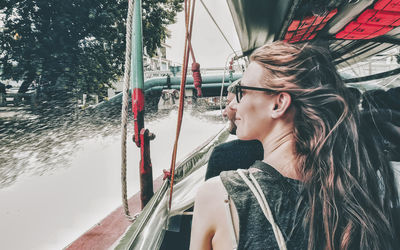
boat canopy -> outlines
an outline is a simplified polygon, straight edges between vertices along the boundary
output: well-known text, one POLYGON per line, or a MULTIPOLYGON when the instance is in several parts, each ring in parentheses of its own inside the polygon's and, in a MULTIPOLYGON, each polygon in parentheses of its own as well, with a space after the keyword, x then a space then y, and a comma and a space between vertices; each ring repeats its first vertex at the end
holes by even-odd
POLYGON ((242 49, 243 55, 248 55, 256 48, 268 43, 278 40, 283 40, 293 43, 308 41, 318 42, 330 49, 336 65, 340 68, 346 67, 357 62, 395 47, 400 44, 400 0, 290 0, 227 0, 228 4, 242 49))

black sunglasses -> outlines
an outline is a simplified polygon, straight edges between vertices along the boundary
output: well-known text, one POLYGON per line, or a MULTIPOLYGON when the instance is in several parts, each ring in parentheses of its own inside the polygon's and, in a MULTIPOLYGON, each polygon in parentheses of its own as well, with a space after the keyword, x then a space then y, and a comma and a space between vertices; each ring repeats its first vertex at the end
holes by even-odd
POLYGON ((236 99, 237 103, 239 103, 243 96, 243 92, 242 91, 243 89, 250 90, 260 91, 272 93, 278 93, 279 91, 273 89, 265 88, 254 87, 246 86, 241 86, 241 84, 240 82, 236 84, 235 89, 236 99))

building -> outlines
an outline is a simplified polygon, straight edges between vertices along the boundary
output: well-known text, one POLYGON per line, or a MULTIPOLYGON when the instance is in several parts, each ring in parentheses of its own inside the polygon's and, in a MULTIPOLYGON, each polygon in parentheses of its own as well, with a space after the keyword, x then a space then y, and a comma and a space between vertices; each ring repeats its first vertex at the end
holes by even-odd
MULTIPOLYGON (((161 47, 157 48, 155 56, 151 57, 148 54, 145 47, 144 52, 143 60, 144 76, 145 80, 155 77, 161 77, 171 75, 170 66, 175 66, 179 64, 173 62, 167 58, 167 52, 170 46, 164 43, 161 43, 161 47)), ((123 91, 123 77, 121 77, 119 81, 112 83, 113 88, 108 88, 108 99, 119 93, 123 91)))

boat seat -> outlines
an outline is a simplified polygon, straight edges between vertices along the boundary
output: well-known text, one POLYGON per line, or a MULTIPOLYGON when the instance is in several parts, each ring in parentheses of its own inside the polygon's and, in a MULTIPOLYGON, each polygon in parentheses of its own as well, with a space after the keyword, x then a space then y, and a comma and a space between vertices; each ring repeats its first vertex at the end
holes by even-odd
POLYGON ((160 248, 162 250, 172 250, 170 249, 179 250, 185 250, 189 249, 190 243, 190 239, 192 219, 193 215, 192 216, 193 207, 182 214, 175 215, 170 217, 168 223, 167 229, 164 229, 164 238, 162 244, 160 248))
POLYGON ((393 216, 394 214, 394 223, 396 230, 397 234, 400 235, 400 207, 395 207, 397 208, 392 208, 394 211, 393 216))

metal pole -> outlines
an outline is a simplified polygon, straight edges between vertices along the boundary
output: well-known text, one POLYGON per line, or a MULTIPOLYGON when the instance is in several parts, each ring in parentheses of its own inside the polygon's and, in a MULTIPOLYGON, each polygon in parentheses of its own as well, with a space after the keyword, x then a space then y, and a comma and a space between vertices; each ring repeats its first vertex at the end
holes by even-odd
POLYGON ((141 204, 142 209, 144 207, 153 195, 153 190, 152 167, 150 155, 150 140, 154 139, 154 136, 148 130, 144 128, 144 107, 145 103, 144 88, 143 59, 143 47, 142 24, 142 0, 135 0, 134 9, 132 31, 132 45, 131 68, 131 74, 132 104, 132 110, 134 114, 134 130, 135 128, 134 140, 137 146, 141 148, 140 173, 141 204))
POLYGON ((134 3, 133 24, 132 27, 132 42, 131 71, 131 75, 132 103, 132 110, 134 114, 135 130, 135 137, 134 139, 137 146, 140 147, 140 131, 144 126, 144 87, 143 64, 143 57, 142 16, 142 7, 141 0, 135 0, 134 3))

